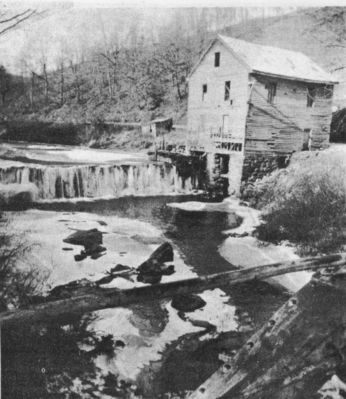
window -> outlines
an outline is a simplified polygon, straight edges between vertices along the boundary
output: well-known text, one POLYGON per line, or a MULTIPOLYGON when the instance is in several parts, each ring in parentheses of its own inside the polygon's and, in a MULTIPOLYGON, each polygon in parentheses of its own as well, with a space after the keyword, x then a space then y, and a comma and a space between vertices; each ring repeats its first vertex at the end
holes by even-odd
POLYGON ((276 95, 276 91, 277 85, 275 82, 269 82, 271 83, 267 83, 265 87, 266 88, 268 93, 267 94, 267 102, 271 104, 274 102, 274 99, 276 95))
POLYGON ((307 107, 313 107, 315 101, 316 93, 316 89, 313 87, 308 87, 307 92, 307 107))
POLYGON ((224 100, 226 101, 230 99, 230 91, 231 83, 230 81, 226 81, 225 83, 224 94, 224 100))
POLYGON ((215 52, 214 65, 215 67, 219 67, 220 65, 220 52, 215 52))
POLYGON ((200 123, 199 125, 200 131, 203 131, 201 132, 205 131, 206 123, 206 116, 205 114, 201 114, 200 117, 200 123))
POLYGON ((229 115, 223 115, 222 126, 222 132, 225 133, 229 133, 230 129, 230 122, 229 115))
POLYGON ((204 101, 205 96, 207 92, 207 84, 203 84, 202 87, 202 101, 204 101))

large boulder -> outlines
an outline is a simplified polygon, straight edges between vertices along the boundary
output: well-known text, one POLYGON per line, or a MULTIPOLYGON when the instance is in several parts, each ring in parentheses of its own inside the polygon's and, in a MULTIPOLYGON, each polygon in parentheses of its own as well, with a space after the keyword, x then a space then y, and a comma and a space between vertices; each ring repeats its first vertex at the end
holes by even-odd
POLYGON ((171 244, 167 242, 165 242, 158 247, 145 262, 144 262, 136 269, 141 273, 161 273, 161 267, 165 262, 169 262, 173 261, 174 257, 173 248, 171 244))
POLYGON ((63 240, 66 243, 74 245, 79 245, 84 247, 84 250, 79 254, 74 256, 76 261, 80 261, 84 259, 89 255, 92 259, 96 259, 103 255, 106 248, 101 245, 103 241, 103 233, 98 230, 99 229, 94 228, 89 230, 78 230, 63 240))
POLYGON ((174 257, 173 248, 171 244, 167 242, 165 242, 158 247, 145 262, 138 266, 137 270, 139 274, 137 278, 138 281, 150 284, 156 284, 160 282, 163 275, 169 275, 175 273, 174 265, 166 265, 165 262, 171 262, 174 257))
POLYGON ((103 233, 98 230, 99 229, 94 228, 89 230, 78 230, 63 240, 64 242, 69 244, 76 245, 84 246, 86 252, 93 252, 97 250, 103 241, 103 233))

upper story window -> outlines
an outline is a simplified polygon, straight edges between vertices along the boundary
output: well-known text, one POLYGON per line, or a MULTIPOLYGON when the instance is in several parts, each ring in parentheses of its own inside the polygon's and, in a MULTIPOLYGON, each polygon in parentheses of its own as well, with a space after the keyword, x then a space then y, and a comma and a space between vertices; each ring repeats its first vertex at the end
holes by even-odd
POLYGON ((202 87, 202 101, 204 101, 205 96, 207 92, 207 84, 203 84, 202 87))
POLYGON ((267 90, 267 102, 271 104, 273 103, 276 95, 277 83, 273 82, 268 82, 265 86, 265 87, 267 90))
POLYGON ((316 89, 313 87, 308 87, 307 92, 307 107, 313 107, 314 103, 315 103, 316 93, 316 89))
POLYGON ((214 65, 215 67, 219 67, 220 65, 220 52, 215 52, 214 57, 214 65))
POLYGON ((231 81, 227 81, 225 82, 224 93, 224 100, 226 101, 230 99, 230 93, 231 85, 231 81))

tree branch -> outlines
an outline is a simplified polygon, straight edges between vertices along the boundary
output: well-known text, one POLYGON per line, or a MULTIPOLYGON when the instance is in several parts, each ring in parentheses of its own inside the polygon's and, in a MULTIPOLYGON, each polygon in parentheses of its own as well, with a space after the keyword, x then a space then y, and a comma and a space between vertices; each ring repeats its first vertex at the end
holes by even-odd
MULTIPOLYGON (((8 26, 7 27, 0 30, 0 36, 4 34, 10 30, 13 29, 20 24, 34 15, 37 14, 37 11, 32 9, 30 13, 25 15, 8 26)), ((20 14, 16 16, 18 17, 20 14)), ((13 17, 12 20, 14 20, 13 17)))
POLYGON ((23 12, 15 15, 7 19, 4 19, 0 20, 0 24, 2 24, 10 22, 19 18, 32 11, 31 9, 28 9, 23 12))

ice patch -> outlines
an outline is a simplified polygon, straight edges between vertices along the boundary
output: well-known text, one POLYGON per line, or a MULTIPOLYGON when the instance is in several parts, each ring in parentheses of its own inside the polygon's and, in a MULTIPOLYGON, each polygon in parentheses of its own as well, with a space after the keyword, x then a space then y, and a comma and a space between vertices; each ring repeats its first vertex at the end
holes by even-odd
POLYGON ((235 213, 243 219, 241 225, 236 228, 223 232, 226 234, 233 233, 238 234, 249 233, 249 234, 253 232, 257 226, 259 226, 261 222, 260 215, 260 211, 250 207, 242 205, 240 205, 239 200, 233 198, 229 198, 224 201, 227 205, 229 210, 230 211, 235 213))
POLYGON ((190 202, 174 203, 176 202, 168 203, 167 206, 187 211, 202 211, 206 210, 206 203, 194 201, 188 201, 190 202))
MULTIPOLYGON (((219 254, 232 264, 244 268, 248 268, 273 263, 299 259, 299 257, 295 252, 295 248, 282 245, 278 245, 263 243, 252 237, 244 237, 240 238, 234 237, 228 237, 219 248, 219 254)), ((303 272, 291 273, 269 279, 270 281, 274 280, 290 291, 295 292, 302 288, 307 283, 311 280, 312 272, 301 271, 303 272)))
POLYGON ((240 226, 236 228, 231 229, 224 232, 226 234, 232 233, 241 234, 245 232, 251 233, 260 223, 260 211, 244 205, 240 205, 239 200, 232 198, 226 198, 223 202, 217 203, 208 203, 193 201, 178 203, 173 202, 166 205, 170 206, 170 207, 192 212, 197 212, 201 211, 210 212, 223 212, 234 213, 241 217, 243 220, 240 226))
MULTIPOLYGON (((248 268, 273 263, 287 261, 299 258, 294 248, 288 246, 263 243, 251 236, 245 237, 228 237, 221 245, 218 253, 233 265, 244 268, 248 268)), ((238 227, 227 230, 223 232, 224 234, 241 235, 248 232, 249 236, 261 222, 261 215, 260 211, 244 205, 241 205, 238 199, 232 198, 228 198, 220 203, 206 203, 194 201, 179 203, 170 203, 169 206, 186 211, 204 211, 208 212, 215 211, 234 213, 242 218, 242 223, 238 227)), ((303 271, 304 272, 293 273, 282 275, 269 280, 269 281, 278 283, 290 291, 296 292, 306 284, 310 280, 312 273, 303 271)))

